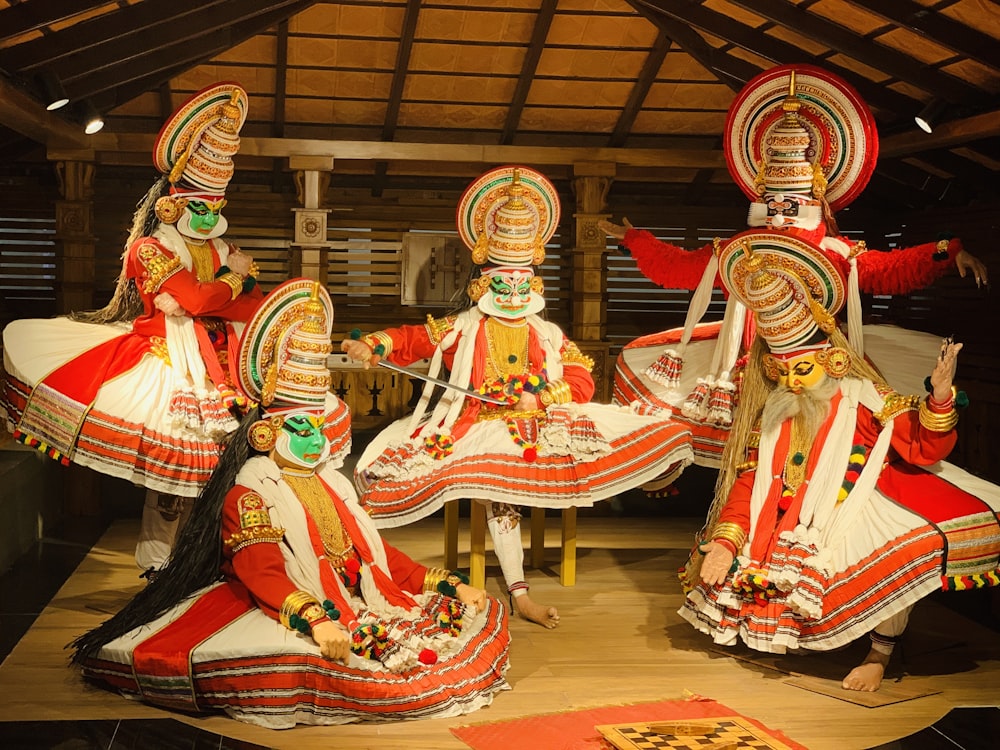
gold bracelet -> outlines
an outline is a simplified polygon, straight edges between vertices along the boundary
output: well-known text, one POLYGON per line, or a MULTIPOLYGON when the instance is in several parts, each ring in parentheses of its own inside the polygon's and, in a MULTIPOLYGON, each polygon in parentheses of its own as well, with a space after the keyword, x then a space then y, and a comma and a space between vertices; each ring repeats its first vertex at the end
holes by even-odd
POLYGON ((545 406, 551 405, 546 403, 544 394, 547 394, 551 399, 551 404, 562 404, 572 402, 572 393, 568 382, 561 379, 549 383, 538 396, 545 406))
POLYGON ((297 615, 307 607, 314 604, 322 609, 320 603, 310 593, 300 590, 296 590, 289 594, 283 602, 279 611, 279 620, 282 625, 293 631, 290 622, 291 615, 297 615))
POLYGON ((746 541, 747 533, 744 529, 734 522, 724 522, 716 525, 711 534, 711 539, 724 539, 730 541, 735 547, 737 554, 742 549, 746 541))
POLYGON ((448 577, 450 571, 440 568, 432 567, 428 567, 424 577, 423 590, 424 593, 433 593, 437 592, 437 585, 448 577))
POLYGON ((959 417, 958 412, 954 409, 946 413, 939 413, 931 411, 927 404, 926 400, 920 402, 918 410, 918 418, 921 425, 928 430, 933 432, 944 433, 953 430, 957 424, 959 417))
POLYGON ((231 299, 235 300, 238 295, 242 292, 243 282, 243 278, 234 272, 228 272, 217 278, 217 280, 222 282, 231 288, 231 299))

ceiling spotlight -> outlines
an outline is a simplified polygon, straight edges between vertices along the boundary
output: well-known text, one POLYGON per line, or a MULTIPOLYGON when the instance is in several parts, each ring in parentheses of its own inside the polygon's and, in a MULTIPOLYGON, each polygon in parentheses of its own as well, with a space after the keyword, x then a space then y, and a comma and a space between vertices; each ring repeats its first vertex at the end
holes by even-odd
POLYGON ((39 75, 39 81, 44 98, 47 110, 52 111, 60 108, 66 105, 70 101, 58 76, 49 70, 44 70, 39 75))
POLYGON ((103 118, 90 100, 85 100, 80 104, 85 133, 91 135, 100 131, 104 126, 103 118))
POLYGON ((947 107, 946 102, 940 99, 934 99, 925 106, 915 118, 916 124, 927 133, 931 133, 935 125, 939 123, 947 107))

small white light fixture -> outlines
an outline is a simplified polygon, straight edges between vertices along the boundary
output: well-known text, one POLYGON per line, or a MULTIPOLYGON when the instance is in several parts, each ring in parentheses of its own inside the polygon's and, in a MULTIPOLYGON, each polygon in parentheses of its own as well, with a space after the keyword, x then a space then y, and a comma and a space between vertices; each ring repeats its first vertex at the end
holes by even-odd
POLYGON ((940 99, 934 99, 925 106, 915 118, 916 123, 921 129, 927 133, 932 133, 934 126, 938 124, 946 109, 946 102, 940 99))
POLYGON ((44 70, 39 75, 39 81, 44 98, 44 102, 48 111, 53 111, 62 108, 70 101, 58 76, 49 70, 44 70))
POLYGON ((83 116, 84 130, 86 134, 92 135, 100 131, 104 126, 104 120, 96 108, 90 100, 84 100, 81 104, 81 109, 83 116))

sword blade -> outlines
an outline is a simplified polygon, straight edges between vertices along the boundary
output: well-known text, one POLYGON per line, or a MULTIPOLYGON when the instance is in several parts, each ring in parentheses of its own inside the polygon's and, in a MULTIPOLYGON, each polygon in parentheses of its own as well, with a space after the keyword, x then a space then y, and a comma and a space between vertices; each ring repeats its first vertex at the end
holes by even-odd
POLYGON ((444 380, 427 375, 402 366, 391 363, 380 359, 378 365, 414 378, 439 385, 448 389, 458 391, 471 398, 490 403, 502 406, 510 405, 506 402, 480 393, 474 390, 461 387, 450 383, 444 380))

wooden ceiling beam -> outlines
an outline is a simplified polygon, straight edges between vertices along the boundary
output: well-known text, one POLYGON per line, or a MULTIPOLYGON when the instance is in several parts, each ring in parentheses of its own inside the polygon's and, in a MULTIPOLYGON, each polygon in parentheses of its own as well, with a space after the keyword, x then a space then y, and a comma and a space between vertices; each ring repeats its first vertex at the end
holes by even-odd
POLYGON ((687 54, 708 70, 716 75, 719 80, 735 92, 740 90, 745 83, 761 72, 758 67, 712 47, 695 31, 687 24, 668 16, 645 0, 626 0, 634 9, 668 36, 687 54))
POLYGON ((46 110, 43 104, 0 75, 0 123, 36 143, 49 143, 56 141, 79 148, 87 148, 91 138, 83 132, 82 126, 75 127, 62 117, 46 110))
POLYGON ((910 30, 961 55, 975 60, 996 70, 1000 70, 1000 46, 995 38, 976 29, 965 25, 912 0, 879 0, 875 2, 855 0, 849 0, 853 4, 892 23, 910 30))
POLYGON ((877 102, 884 111, 895 113, 916 113, 922 106, 921 102, 887 88, 856 73, 806 53, 799 47, 764 34, 691 0, 641 0, 647 5, 681 23, 689 24, 776 64, 803 62, 814 64, 836 74, 853 85, 864 98, 872 105, 877 102))
POLYGON ((50 67, 58 61, 104 45, 114 45, 124 38, 140 34, 152 33, 153 28, 163 25, 184 27, 197 19, 188 19, 188 15, 225 2, 227 0, 173 0, 169 3, 138 3, 73 25, 0 51, 0 66, 21 73, 43 66, 50 67))
MULTIPOLYGON (((169 44, 163 44, 105 67, 100 73, 92 73, 65 87, 74 99, 90 98, 102 93, 124 88, 126 84, 141 80, 157 82, 137 92, 133 96, 170 79, 164 76, 168 70, 174 76, 178 68, 185 69, 211 60, 214 56, 235 46, 314 4, 315 0, 297 0, 276 3, 272 0, 252 0, 256 7, 275 7, 267 13, 253 13, 250 18, 215 29, 212 34, 199 40, 197 44, 192 44, 186 39, 179 39, 169 44)), ((116 103, 120 104, 128 100, 116 95, 116 103)))
MULTIPOLYGON (((339 160, 421 162, 462 162, 473 164, 529 163, 540 165, 570 165, 580 162, 609 162, 624 166, 658 168, 725 169, 727 164, 722 150, 702 149, 630 149, 496 145, 474 145, 439 143, 419 143, 247 137, 241 137, 240 156, 259 156, 277 158, 304 156, 330 157, 339 160)), ((151 154, 155 134, 101 132, 88 138, 86 146, 99 152, 151 154)), ((49 159, 69 158, 67 150, 52 148, 47 155, 49 159)))
POLYGON ((32 31, 37 31, 49 25, 66 21, 76 16, 106 4, 106 0, 49 0, 45 3, 37 2, 23 2, 12 5, 0 11, 0 41, 4 41, 32 31))
POLYGON ((946 148, 985 138, 995 137, 1000 131, 1000 109, 962 119, 948 121, 934 127, 933 132, 929 134, 914 127, 909 131, 880 139, 879 149, 882 156, 889 157, 907 156, 938 148, 946 148))
POLYGON ((611 148, 623 146, 634 124, 636 118, 661 68, 672 43, 670 36, 660 29, 652 48, 647 56, 637 79, 630 92, 629 97, 619 117, 608 143, 611 148))
POLYGON ((204 58, 203 52, 209 49, 216 53, 259 33, 314 3, 301 0, 241 0, 239 20, 232 19, 233 8, 226 6, 215 6, 189 15, 184 22, 148 32, 133 34, 113 45, 103 45, 83 51, 52 66, 72 98, 84 98, 111 86, 103 83, 101 89, 88 83, 93 80, 113 81, 118 76, 124 81, 154 69, 146 66, 147 59, 161 60, 156 64, 162 66, 167 53, 188 60, 204 58))
POLYGON ((731 3, 784 27, 899 80, 928 92, 934 96, 956 103, 973 101, 983 95, 982 91, 955 77, 919 63, 915 59, 853 32, 812 13, 782 0, 726 0, 731 3))
POLYGON ((539 9, 515 89, 507 113, 499 142, 503 145, 512 144, 542 54, 556 10, 557 0, 543 0, 539 9))

